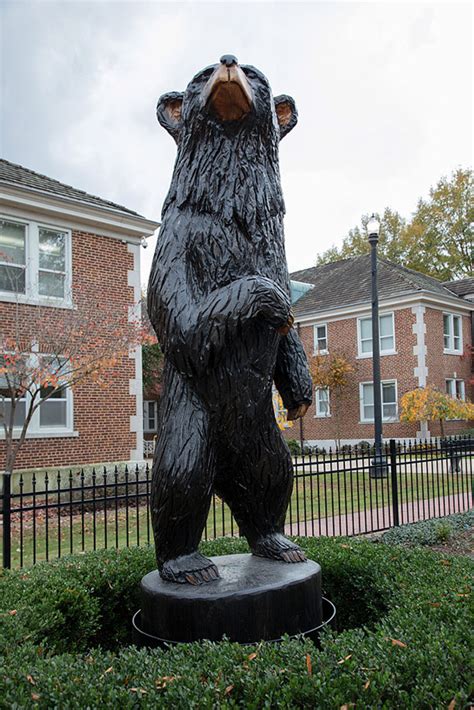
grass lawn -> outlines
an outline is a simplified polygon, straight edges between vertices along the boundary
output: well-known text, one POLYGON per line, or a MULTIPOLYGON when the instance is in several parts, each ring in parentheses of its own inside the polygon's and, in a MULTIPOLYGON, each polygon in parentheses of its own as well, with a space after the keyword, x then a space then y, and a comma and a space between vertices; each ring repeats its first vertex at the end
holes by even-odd
MULTIPOLYGON (((23 521, 15 514, 12 525, 12 567, 26 566, 37 561, 104 548, 137 546, 152 542, 151 520, 147 506, 130 497, 130 508, 116 508, 112 498, 106 510, 88 511, 72 515, 66 508, 60 517, 54 507, 46 517, 44 510, 24 514, 23 521)), ((334 519, 352 513, 359 521, 359 531, 391 527, 391 479, 371 479, 365 467, 348 469, 317 474, 312 471, 298 472, 287 514, 287 524, 299 523, 298 529, 292 531, 302 535, 335 534, 334 519), (321 533, 320 520, 332 519, 333 527, 321 533)), ((443 515, 453 511, 448 507, 445 497, 454 496, 468 507, 472 498, 472 477, 467 474, 449 474, 445 460, 442 466, 433 466, 432 462, 419 462, 416 467, 405 462, 399 466, 398 481, 399 503, 418 510, 418 519, 434 516, 427 501, 438 498, 444 498, 436 514, 443 515)), ((210 540, 224 535, 238 535, 238 528, 233 520, 229 509, 218 499, 213 499, 203 537, 210 540)), ((55 495, 50 495, 49 504, 54 505, 55 495)), ((344 516, 341 523, 341 531, 344 531, 344 516)))

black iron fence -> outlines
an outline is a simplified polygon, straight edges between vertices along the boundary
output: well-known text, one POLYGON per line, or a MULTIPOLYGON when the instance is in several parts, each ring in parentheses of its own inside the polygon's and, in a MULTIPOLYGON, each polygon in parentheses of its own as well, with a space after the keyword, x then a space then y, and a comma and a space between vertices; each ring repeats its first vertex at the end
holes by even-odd
MULTIPOLYGON (((295 481, 286 521, 286 532, 293 535, 310 536, 351 536, 384 530, 397 525, 468 510, 472 506, 474 437, 459 437, 454 439, 400 444, 392 440, 383 448, 386 465, 374 467, 371 448, 345 448, 320 453, 316 450, 294 458, 295 481)), ((149 544, 152 538, 149 504, 151 472, 148 466, 86 472, 24 474, 14 478, 4 475, 2 493, 0 497, 2 557, 4 567, 20 567, 40 561, 102 548, 149 544)), ((224 535, 237 536, 239 531, 229 509, 218 497, 213 496, 203 538, 212 539, 224 535)))

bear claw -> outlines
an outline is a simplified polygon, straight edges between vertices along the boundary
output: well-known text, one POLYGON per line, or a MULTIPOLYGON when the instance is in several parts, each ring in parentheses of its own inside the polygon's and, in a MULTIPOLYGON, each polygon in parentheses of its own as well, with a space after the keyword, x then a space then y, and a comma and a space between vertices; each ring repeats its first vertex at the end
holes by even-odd
POLYGON ((160 570, 160 574, 163 580, 175 583, 198 585, 211 582, 216 580, 220 577, 217 568, 213 562, 199 553, 195 552, 188 555, 184 555, 173 560, 169 560, 164 563, 160 570))
POLYGON ((260 539, 252 549, 254 555, 282 561, 289 563, 296 563, 305 562, 307 558, 305 554, 297 544, 292 542, 282 535, 278 533, 274 533, 260 539))

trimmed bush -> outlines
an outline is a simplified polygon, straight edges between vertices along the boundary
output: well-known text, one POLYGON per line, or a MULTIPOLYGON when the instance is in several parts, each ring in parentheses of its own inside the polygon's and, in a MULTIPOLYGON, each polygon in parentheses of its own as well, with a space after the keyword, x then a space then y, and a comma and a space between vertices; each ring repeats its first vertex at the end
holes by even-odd
MULTIPOLYGON (((339 708, 344 705, 365 708, 446 708, 453 699, 460 708, 468 699, 470 628, 468 597, 473 565, 468 559, 447 558, 422 548, 413 550, 352 540, 299 539, 308 556, 322 565, 324 592, 338 607, 339 633, 325 631, 319 651, 311 642, 286 639, 281 644, 244 647, 226 641, 216 644, 206 642, 153 651, 140 650, 127 646, 131 616, 138 606, 137 589, 141 577, 155 566, 151 548, 92 553, 0 575, 0 707, 130 708, 135 707, 214 708, 228 705, 248 708, 293 707, 339 708)), ((205 554, 229 554, 247 550, 243 540, 222 539, 202 546, 205 554)))
POLYGON ((401 544, 407 546, 427 546, 434 545, 445 542, 457 533, 466 531, 474 526, 474 509, 465 513, 455 514, 438 519, 433 519, 410 524, 403 525, 389 530, 380 537, 380 541, 386 544, 401 544))

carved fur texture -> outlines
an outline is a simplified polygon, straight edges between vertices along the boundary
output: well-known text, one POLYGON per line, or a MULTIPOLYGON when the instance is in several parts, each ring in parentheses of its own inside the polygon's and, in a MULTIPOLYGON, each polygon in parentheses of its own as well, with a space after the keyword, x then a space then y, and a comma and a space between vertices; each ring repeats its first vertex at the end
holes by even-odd
POLYGON ((218 68, 216 64, 196 75, 183 94, 175 92, 161 97, 157 109, 158 120, 177 141, 177 157, 169 192, 163 208, 162 221, 148 287, 148 311, 166 359, 157 444, 154 458, 151 509, 158 566, 163 577, 175 582, 201 583, 215 579, 215 568, 196 552, 206 520, 213 490, 228 503, 240 528, 256 554, 291 562, 301 561, 305 556, 281 535, 292 486, 291 457, 276 424, 272 406, 272 385, 275 380, 286 407, 292 410, 311 402, 312 384, 303 348, 294 329, 284 336, 277 331, 291 321, 289 282, 284 245, 283 221, 284 211, 278 160, 279 140, 297 123, 294 101, 285 95, 274 100, 267 78, 252 66, 241 66, 253 98, 251 111, 239 121, 223 121, 212 111, 212 103, 204 100, 206 86, 218 68))

